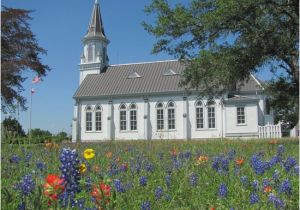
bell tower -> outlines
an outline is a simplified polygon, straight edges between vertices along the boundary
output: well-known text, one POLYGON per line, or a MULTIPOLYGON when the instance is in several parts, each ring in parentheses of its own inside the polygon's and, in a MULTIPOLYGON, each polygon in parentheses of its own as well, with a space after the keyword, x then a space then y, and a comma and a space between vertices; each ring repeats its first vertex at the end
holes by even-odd
POLYGON ((80 84, 88 74, 99 74, 105 71, 109 61, 107 53, 107 47, 110 41, 106 38, 102 21, 98 0, 95 0, 91 17, 87 32, 82 41, 83 43, 83 52, 81 56, 79 67, 80 71, 80 84))

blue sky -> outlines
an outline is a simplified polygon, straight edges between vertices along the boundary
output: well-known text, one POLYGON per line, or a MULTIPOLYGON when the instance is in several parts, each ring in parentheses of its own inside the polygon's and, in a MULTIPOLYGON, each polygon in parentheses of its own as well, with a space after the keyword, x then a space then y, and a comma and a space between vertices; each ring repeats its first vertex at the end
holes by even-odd
MULTIPOLYGON (((35 11, 30 15, 34 18, 30 21, 32 31, 36 36, 40 46, 47 50, 47 55, 42 57, 42 61, 52 69, 40 84, 33 85, 37 92, 33 95, 32 124, 32 128, 40 128, 55 133, 63 131, 71 134, 71 122, 73 114, 73 109, 74 101, 72 97, 79 84, 79 71, 78 66, 83 48, 81 41, 87 30, 88 25, 94 2, 94 0, 53 0, 49 1, 43 0, 2 0, 2 6, 27 9, 35 11)), ((162 53, 154 56, 150 53, 153 45, 155 42, 155 38, 146 32, 141 25, 142 20, 153 21, 152 17, 147 16, 143 11, 144 7, 151 1, 145 0, 99 0, 103 22, 106 35, 111 42, 108 47, 108 53, 111 64, 129 63, 173 59, 173 57, 162 53)), ((30 102, 30 96, 31 80, 35 75, 29 71, 24 74, 29 78, 24 83, 25 90, 23 94, 30 102)), ((19 120, 26 132, 29 127, 29 111, 19 113, 19 120)))

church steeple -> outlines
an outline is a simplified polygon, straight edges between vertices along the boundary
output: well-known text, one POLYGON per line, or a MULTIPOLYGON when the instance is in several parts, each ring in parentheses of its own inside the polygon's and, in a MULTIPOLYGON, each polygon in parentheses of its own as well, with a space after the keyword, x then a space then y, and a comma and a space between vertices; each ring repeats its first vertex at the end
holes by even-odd
POLYGON ((79 65, 80 67, 80 84, 87 74, 95 74, 104 72, 108 65, 107 46, 109 44, 109 40, 107 39, 105 34, 101 16, 98 0, 95 0, 87 32, 83 39, 84 50, 80 60, 81 61, 79 65))
POLYGON ((98 0, 96 0, 94 5, 90 21, 87 33, 85 37, 85 38, 92 37, 99 37, 103 39, 106 39, 103 25, 101 16, 100 11, 98 0))

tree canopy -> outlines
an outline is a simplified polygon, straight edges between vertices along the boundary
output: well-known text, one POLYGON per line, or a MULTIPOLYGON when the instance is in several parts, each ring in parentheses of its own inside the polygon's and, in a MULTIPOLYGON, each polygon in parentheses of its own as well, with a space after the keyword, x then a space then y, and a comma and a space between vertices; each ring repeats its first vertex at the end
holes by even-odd
MULTIPOLYGON (((154 23, 143 22, 144 28, 158 39, 153 48, 152 53, 166 52, 187 63, 187 68, 180 84, 189 88, 201 90, 203 94, 215 94, 232 88, 233 84, 247 80, 251 73, 268 70, 272 71, 277 76, 284 77, 288 84, 293 97, 299 97, 299 62, 298 58, 299 36, 299 9, 297 0, 215 0, 192 0, 186 4, 170 5, 167 0, 153 0, 145 9, 145 13, 156 16, 154 23)), ((281 80, 274 78, 273 84, 281 80)), ((299 104, 291 104, 295 107, 299 104)))
POLYGON ((23 109, 26 109, 26 98, 20 94, 24 90, 22 84, 26 79, 23 73, 27 70, 30 70, 34 72, 39 76, 45 76, 50 69, 47 65, 41 63, 40 55, 46 54, 46 50, 39 46, 35 36, 32 32, 29 23, 32 18, 29 15, 32 11, 21 9, 15 9, 2 6, 1 17, 1 96, 2 102, 1 107, 3 112, 12 111, 18 102, 23 109))
POLYGON ((2 121, 2 137, 7 138, 5 137, 10 136, 17 137, 15 136, 24 137, 25 135, 25 133, 20 123, 19 123, 17 119, 14 119, 10 117, 8 117, 2 121))

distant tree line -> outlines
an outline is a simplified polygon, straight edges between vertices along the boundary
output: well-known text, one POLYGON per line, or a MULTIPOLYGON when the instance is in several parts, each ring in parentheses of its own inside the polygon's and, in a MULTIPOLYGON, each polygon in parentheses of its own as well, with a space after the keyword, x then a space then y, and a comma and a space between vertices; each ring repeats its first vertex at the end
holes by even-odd
POLYGON ((62 131, 57 134, 53 135, 50 131, 46 130, 43 130, 39 128, 32 129, 30 132, 26 134, 23 129, 21 124, 19 123, 17 119, 11 117, 7 117, 9 118, 4 119, 1 124, 1 131, 2 129, 1 135, 2 143, 17 144, 25 144, 30 142, 35 144, 37 143, 56 142, 61 142, 65 140, 69 140, 68 134, 66 132, 62 131))

